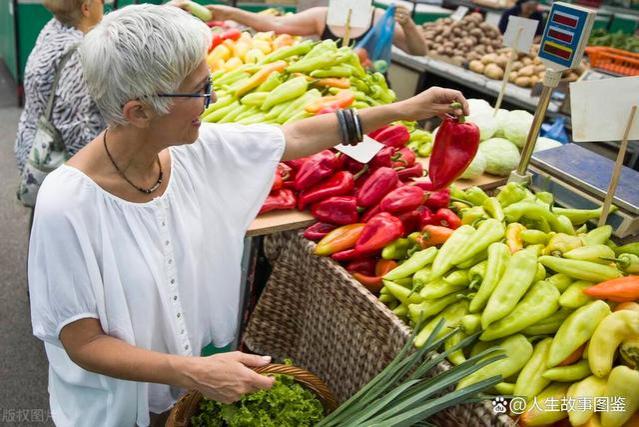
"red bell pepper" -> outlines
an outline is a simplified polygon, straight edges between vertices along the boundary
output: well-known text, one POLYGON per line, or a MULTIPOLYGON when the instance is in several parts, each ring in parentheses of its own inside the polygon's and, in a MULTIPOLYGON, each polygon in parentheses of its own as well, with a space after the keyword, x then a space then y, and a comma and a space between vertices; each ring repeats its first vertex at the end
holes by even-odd
POLYGON ((369 133, 368 136, 373 139, 377 140, 377 136, 382 132, 391 126, 387 125, 386 125, 382 127, 377 129, 374 131, 369 133))
POLYGON ((418 178, 424 176, 424 169, 422 163, 416 163, 412 166, 407 168, 399 169, 397 171, 399 179, 403 182, 407 182, 413 178, 418 178))
POLYGON ((359 272, 366 275, 370 275, 374 274, 376 264, 376 260, 373 258, 364 258, 362 259, 357 259, 349 262, 346 266, 346 270, 351 273, 359 272))
POLYGON ((240 38, 241 34, 240 30, 234 29, 229 29, 222 33, 213 33, 212 41, 210 46, 209 51, 226 40, 230 39, 231 40, 236 41, 240 38))
POLYGON ((303 157, 297 159, 285 161, 286 162, 281 162, 283 163, 290 167, 293 175, 297 175, 295 174, 300 170, 302 166, 309 158, 310 157, 303 157))
POLYGON ((337 252, 348 250, 353 248, 358 240, 366 224, 358 223, 342 226, 328 233, 317 245, 315 251, 315 255, 325 256, 333 254, 337 252))
MULTIPOLYGON (((430 184, 424 189, 431 191, 439 190, 453 183, 464 171, 472 161, 478 149, 480 140, 480 133, 478 127, 472 123, 465 123, 463 116, 456 118, 446 118, 440 126, 436 136, 429 164, 429 172, 430 184)), ((458 104, 453 105, 454 109, 462 106, 458 104)))
POLYGON ((277 167, 277 170, 281 177, 283 181, 285 181, 289 180, 291 176, 292 168, 284 163, 280 162, 277 167))
POLYGON ((306 159, 306 160, 300 167, 295 176, 295 188, 299 191, 306 189, 318 183, 324 179, 329 177, 336 171, 339 164, 339 161, 335 154, 330 150, 324 150, 320 152, 306 159))
POLYGON ((372 170, 375 170, 382 167, 391 167, 395 160, 399 159, 400 155, 397 153, 397 149, 394 147, 384 147, 369 161, 369 165, 372 170))
POLYGON ((410 211, 416 209, 421 205, 422 205, 425 199, 425 193, 421 188, 414 186, 402 186, 390 192, 381 200, 380 205, 381 210, 393 214, 397 214, 410 211))
POLYGON ((416 210, 412 210, 402 214, 398 216, 404 227, 404 231, 408 234, 421 229, 421 221, 422 215, 420 211, 416 210))
POLYGON ((441 208, 435 213, 434 218, 434 224, 439 225, 453 229, 459 228, 462 224, 462 222, 455 212, 447 208, 441 208))
POLYGON ((345 225, 358 222, 359 216, 356 197, 352 196, 334 196, 323 200, 315 204, 311 208, 311 213, 318 221, 340 225, 345 225))
MULTIPOLYGON (((450 190, 451 189, 447 188, 430 194, 424 204, 429 208, 434 211, 444 208, 448 208, 450 204, 451 194, 450 190)), ((415 184, 418 186, 420 184, 415 184)))
POLYGON ((423 205, 418 208, 419 212, 421 213, 421 217, 420 226, 422 229, 427 225, 434 225, 436 221, 433 213, 427 206, 423 205))
POLYGON ((376 170, 366 181, 362 186, 357 195, 357 201, 359 206, 366 207, 370 207, 379 203, 385 195, 397 187, 399 180, 397 173, 394 169, 385 167, 383 167, 376 170))
POLYGON ((331 258, 336 261, 341 262, 345 262, 361 258, 361 254, 354 249, 355 248, 352 248, 344 250, 331 254, 331 258))
POLYGON ((343 156, 346 157, 344 167, 344 169, 354 174, 360 172, 363 168, 367 166, 366 164, 359 162, 356 160, 348 156, 343 156))
POLYGON ((317 222, 307 228, 304 232, 303 236, 307 239, 314 241, 318 241, 325 237, 328 233, 337 228, 337 226, 333 224, 329 224, 321 222, 317 222))
POLYGON ((379 204, 375 206, 364 212, 361 218, 361 222, 366 223, 373 217, 382 212, 380 207, 379 204))
POLYGON ((397 168, 409 168, 415 165, 416 160, 416 156, 412 150, 408 147, 404 147, 397 151, 397 155, 396 159, 392 162, 392 167, 397 168))
POLYGON ((379 142, 385 145, 394 147, 399 148, 404 147, 410 138, 410 134, 408 130, 405 125, 400 124, 392 125, 377 134, 375 139, 379 142))
POLYGON ((358 239, 355 246, 355 250, 360 254, 372 254, 384 248, 384 247, 404 234, 403 226, 400 220, 387 212, 382 212, 373 217, 367 222, 358 239))
POLYGON ((281 189, 274 192, 268 196, 258 214, 262 214, 271 211, 276 210, 280 210, 293 209, 296 204, 296 200, 295 195, 292 190, 285 189, 281 189))
POLYGON ((283 180, 278 170, 277 172, 276 170, 273 183, 271 188, 271 192, 277 191, 283 188, 283 180))
POLYGON ((359 282, 365 287, 372 293, 378 293, 381 289, 383 284, 383 280, 382 276, 374 276, 366 275, 362 273, 358 272, 352 273, 354 279, 355 279, 359 282))
POLYGON ((354 188, 355 182, 355 178, 350 172, 344 171, 339 171, 327 180, 321 182, 315 186, 301 192, 300 191, 298 202, 298 209, 303 210, 309 205, 334 196, 341 196, 350 194, 354 188))

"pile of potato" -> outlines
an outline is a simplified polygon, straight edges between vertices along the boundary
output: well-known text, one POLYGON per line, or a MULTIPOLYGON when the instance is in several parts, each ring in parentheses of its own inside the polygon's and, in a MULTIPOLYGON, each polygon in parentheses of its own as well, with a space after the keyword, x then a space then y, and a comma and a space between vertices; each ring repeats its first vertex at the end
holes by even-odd
MULTIPOLYGON (((539 49, 539 45, 534 45, 530 54, 519 53, 517 59, 513 64, 512 71, 509 77, 509 81, 521 87, 528 88, 533 86, 537 83, 543 81, 545 74, 545 66, 537 55, 539 49)), ((509 58, 510 52, 510 48, 502 48, 493 53, 484 55, 479 59, 473 60, 469 62, 469 69, 477 73, 482 74, 492 79, 499 80, 503 79, 506 66, 509 58)), ((569 82, 576 81, 585 70, 585 67, 581 66, 574 70, 568 70, 564 72, 562 79, 569 82)))
POLYGON ((440 56, 448 57, 461 64, 465 64, 469 61, 478 60, 487 54, 496 52, 502 45, 502 37, 497 27, 491 25, 483 21, 482 15, 478 13, 471 13, 455 23, 451 18, 441 18, 434 22, 423 24, 422 31, 428 51, 427 55, 435 57, 440 56))

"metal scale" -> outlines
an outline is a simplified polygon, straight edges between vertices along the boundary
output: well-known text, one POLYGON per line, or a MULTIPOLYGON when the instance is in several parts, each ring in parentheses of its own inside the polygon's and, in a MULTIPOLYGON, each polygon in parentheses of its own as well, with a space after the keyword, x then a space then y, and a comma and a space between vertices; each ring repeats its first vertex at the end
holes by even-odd
MULTIPOLYGON (((509 181, 529 183, 536 190, 553 192, 558 203, 567 207, 589 209, 600 207, 607 191, 614 165, 613 161, 573 143, 533 154, 534 147, 551 98, 552 91, 559 83, 563 70, 575 68, 581 61, 594 21, 596 13, 589 9, 556 1, 552 6, 540 46, 539 57, 547 67, 540 99, 518 168, 512 172, 509 181)), ((615 235, 622 238, 639 233, 639 173, 624 166, 613 203, 619 209, 610 215, 607 222, 615 227, 615 235)))

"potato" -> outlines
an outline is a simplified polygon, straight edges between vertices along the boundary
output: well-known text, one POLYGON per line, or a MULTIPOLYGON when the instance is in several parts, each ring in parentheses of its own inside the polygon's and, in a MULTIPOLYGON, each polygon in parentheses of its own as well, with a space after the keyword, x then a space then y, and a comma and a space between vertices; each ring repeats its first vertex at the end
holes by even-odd
POLYGON ((521 87, 530 87, 531 81, 530 77, 519 77, 513 82, 517 85, 521 87))
POLYGON ((518 70, 520 76, 529 77, 535 74, 534 66, 530 65, 528 65, 518 70))
POLYGON ((483 57, 482 56, 481 62, 484 64, 494 63, 496 61, 497 57, 497 55, 495 54, 488 54, 483 57))
POLYGON ((469 63, 469 69, 474 72, 481 74, 485 73, 484 72, 485 66, 481 61, 477 60, 471 60, 469 63))
POLYGON ((530 77, 531 81, 531 86, 533 86, 539 82, 540 81, 538 76, 536 75, 534 75, 530 77))
POLYGON ((533 64, 533 60, 529 57, 524 57, 522 61, 526 66, 531 65, 533 64))
POLYGON ((520 61, 514 61, 512 66, 512 70, 515 71, 517 71, 524 67, 523 63, 520 61))
POLYGON ((436 49, 432 49, 428 51, 428 56, 432 56, 437 55, 437 51, 436 49))
POLYGON ((533 64, 538 65, 543 65, 543 63, 539 57, 538 56, 534 56, 533 60, 533 64))
POLYGON ((540 72, 538 76, 540 81, 543 81, 545 77, 545 72, 542 72, 541 74, 540 72))
POLYGON ((484 70, 484 75, 492 79, 499 80, 503 78, 503 74, 504 74, 503 70, 497 65, 493 63, 487 64, 484 70))
POLYGON ((502 68, 505 69, 506 66, 508 62, 508 56, 504 54, 498 56, 495 62, 498 65, 502 68))
POLYGON ((519 76, 517 72, 514 71, 510 73, 509 80, 512 83, 516 82, 515 81, 519 76))
POLYGON ((443 42, 444 40, 443 36, 439 35, 435 38, 435 42, 439 44, 443 42))
POLYGON ((538 74, 545 71, 545 66, 543 63, 539 65, 534 65, 534 73, 537 74, 538 74))
POLYGON ((437 54, 442 55, 446 52, 446 48, 442 46, 439 46, 436 50, 437 54))

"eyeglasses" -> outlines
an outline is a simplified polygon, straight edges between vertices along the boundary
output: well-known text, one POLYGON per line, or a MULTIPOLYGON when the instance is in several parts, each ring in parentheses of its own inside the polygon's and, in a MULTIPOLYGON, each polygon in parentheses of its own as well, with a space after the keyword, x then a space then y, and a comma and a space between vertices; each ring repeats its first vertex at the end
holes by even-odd
POLYGON ((212 93, 212 82, 210 77, 203 88, 204 92, 203 94, 197 93, 192 93, 188 94, 184 93, 177 93, 167 94, 163 93, 161 94, 157 94, 158 97, 179 97, 200 98, 204 98, 204 109, 208 108, 211 103, 212 93))

